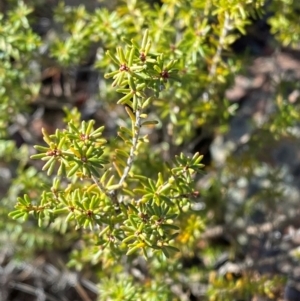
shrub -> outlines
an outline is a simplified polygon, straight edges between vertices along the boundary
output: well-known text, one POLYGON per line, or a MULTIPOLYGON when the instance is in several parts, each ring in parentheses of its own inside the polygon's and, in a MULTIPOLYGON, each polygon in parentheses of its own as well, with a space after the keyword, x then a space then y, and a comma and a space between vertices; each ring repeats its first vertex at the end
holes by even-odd
MULTIPOLYGON (((273 182, 282 183, 282 177, 272 166, 260 161, 260 156, 267 144, 286 137, 296 137, 293 130, 299 119, 299 104, 288 102, 284 86, 276 86, 274 107, 262 123, 252 121, 253 130, 240 155, 230 150, 224 162, 208 165, 204 173, 203 155, 193 151, 194 142, 200 130, 211 138, 228 134, 232 117, 238 109, 238 104, 229 102, 223 94, 233 84, 235 75, 245 72, 248 57, 235 54, 231 48, 237 40, 265 10, 275 12, 270 19, 271 30, 277 39, 285 45, 297 45, 298 27, 294 27, 293 36, 289 31, 295 19, 292 11, 297 5, 282 1, 273 1, 271 6, 262 0, 230 1, 165 0, 161 5, 141 1, 127 0, 118 5, 113 11, 103 7, 89 13, 84 6, 70 7, 60 3, 55 9, 55 21, 60 25, 50 36, 40 37, 30 28, 31 9, 21 2, 2 16, 0 50, 2 65, 0 70, 1 120, 1 150, 5 164, 10 167, 18 163, 14 170, 15 176, 1 207, 2 228, 12 241, 26 242, 28 253, 47 248, 64 250, 71 249, 68 266, 83 271, 93 266, 99 280, 99 300, 182 300, 192 293, 200 298, 204 294, 211 300, 233 300, 257 294, 274 297, 274 285, 282 285, 283 278, 272 277, 267 281, 265 276, 242 270, 236 279, 229 273, 216 276, 213 271, 215 259, 224 249, 204 240, 206 228, 216 224, 227 224, 225 213, 232 183, 241 179, 249 181, 266 167, 265 177, 273 182), (64 127, 52 132, 42 128, 44 142, 36 141, 30 136, 20 149, 10 139, 15 123, 19 130, 21 117, 27 118, 39 97, 40 82, 38 78, 46 60, 59 68, 65 77, 78 65, 82 64, 91 48, 97 49, 93 67, 99 75, 98 101, 106 115, 105 124, 99 124, 99 120, 82 120, 81 112, 73 107, 65 107, 64 127), (206 291, 196 293, 191 286, 190 281, 202 283, 206 291), (144 274, 138 277, 131 271, 139 264, 146 266, 144 274), (206 260, 200 267, 193 263, 190 269, 186 261, 193 261, 202 256, 206 260), (37 151, 33 155, 32 143, 37 151), (36 159, 44 162, 41 167, 36 159), (81 247, 73 247, 79 241, 81 247), (11 204, 16 198, 14 209, 11 204)), ((249 197, 248 202, 230 212, 234 231, 242 214, 256 211, 255 200, 249 197)), ((270 185, 263 191, 265 200, 261 205, 266 211, 270 206, 268 199, 282 199, 282 190, 270 185)), ((237 239, 235 249, 243 250, 243 244, 237 239)), ((16 245, 23 257, 25 250, 16 245)))

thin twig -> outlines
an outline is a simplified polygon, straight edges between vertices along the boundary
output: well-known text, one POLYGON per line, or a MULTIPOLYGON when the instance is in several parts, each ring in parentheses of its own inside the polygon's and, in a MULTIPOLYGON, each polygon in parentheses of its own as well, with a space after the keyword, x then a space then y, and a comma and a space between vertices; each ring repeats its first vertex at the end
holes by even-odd
POLYGON ((140 135, 141 123, 141 110, 139 109, 137 109, 135 113, 136 118, 134 126, 134 133, 132 139, 132 144, 126 166, 124 170, 123 174, 118 184, 121 187, 128 176, 132 166, 134 160, 135 154, 135 152, 137 148, 138 140, 140 135))
POLYGON ((225 13, 225 18, 224 22, 219 38, 218 46, 215 54, 212 60, 212 63, 208 77, 209 82, 208 86, 202 95, 202 99, 207 102, 209 99, 210 92, 213 87, 213 82, 211 81, 214 77, 216 75, 217 69, 218 64, 221 59, 222 52, 224 48, 225 44, 225 39, 230 29, 230 18, 228 13, 225 13))
POLYGON ((106 195, 109 196, 105 188, 99 180, 93 175, 91 175, 91 178, 97 186, 100 191, 101 192, 106 195))
POLYGON ((44 297, 43 299, 45 300, 54 301, 59 301, 56 298, 48 294, 43 291, 38 290, 34 287, 30 285, 27 284, 14 281, 11 281, 9 284, 11 287, 15 289, 26 293, 34 296, 38 296, 39 293, 42 293, 44 297))
POLYGON ((86 288, 91 292, 97 295, 99 294, 99 290, 96 284, 92 282, 89 280, 85 279, 81 279, 81 281, 82 285, 86 288))
POLYGON ((82 299, 82 301, 92 301, 92 300, 88 295, 87 293, 79 282, 78 281, 74 287, 75 289, 82 299))
MULTIPOLYGON (((141 123, 141 109, 137 109, 135 113, 136 121, 135 119, 134 128, 134 133, 132 139, 132 145, 130 151, 129 156, 127 160, 126 166, 124 169, 123 175, 122 176, 118 184, 118 187, 121 187, 125 181, 128 176, 133 164, 134 159, 136 150, 137 148, 138 140, 140 135, 141 123)), ((123 196, 121 196, 119 200, 120 203, 123 202, 123 196)))
MULTIPOLYGON (((132 144, 127 161, 126 166, 117 186, 119 188, 122 186, 128 176, 132 166, 134 160, 135 154, 137 148, 138 140, 140 135, 141 121, 141 110, 137 109, 135 113, 136 119, 134 125, 134 131, 132 139, 132 144)), ((122 197, 120 201, 119 199, 118 201, 117 196, 116 189, 111 191, 107 191, 100 181, 94 176, 92 175, 91 177, 94 182, 102 193, 103 193, 113 200, 113 202, 117 204, 117 203, 122 202, 122 197)))
POLYGON ((117 195, 115 190, 110 191, 106 190, 106 189, 98 179, 93 175, 92 174, 91 178, 97 186, 101 193, 105 194, 105 195, 113 201, 113 203, 118 204, 118 202, 117 195))

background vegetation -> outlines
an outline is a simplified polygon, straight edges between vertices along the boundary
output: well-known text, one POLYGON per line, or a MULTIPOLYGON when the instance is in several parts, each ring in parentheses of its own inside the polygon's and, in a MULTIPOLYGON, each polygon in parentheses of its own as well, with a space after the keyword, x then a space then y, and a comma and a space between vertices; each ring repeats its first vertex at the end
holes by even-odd
POLYGON ((83 3, 42 0, 1 2, 0 27, 0 169, 0 187, 1 299, 6 300, 260 300, 299 300, 298 272, 300 155, 299 142, 299 6, 298 1, 276 0, 236 0, 92 1, 83 3))

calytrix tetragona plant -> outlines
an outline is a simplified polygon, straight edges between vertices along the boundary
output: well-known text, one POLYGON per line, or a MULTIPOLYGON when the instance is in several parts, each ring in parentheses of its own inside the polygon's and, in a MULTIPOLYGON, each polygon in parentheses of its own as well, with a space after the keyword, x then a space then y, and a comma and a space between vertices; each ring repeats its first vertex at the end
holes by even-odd
POLYGON ((196 154, 191 157, 181 154, 175 158, 174 163, 163 164, 156 178, 149 178, 139 172, 135 172, 135 160, 145 149, 148 139, 143 133, 143 127, 155 125, 158 121, 148 119, 147 110, 172 78, 176 79, 175 60, 167 61, 163 54, 150 53, 151 43, 146 30, 141 46, 132 41, 125 40, 126 48, 118 47, 115 53, 108 51, 108 55, 118 69, 105 75, 105 78, 113 78, 113 85, 122 96, 117 103, 123 105, 129 117, 131 125, 129 127, 121 126, 118 132, 119 140, 117 144, 111 143, 102 137, 104 127, 95 128, 94 120, 78 122, 70 117, 67 128, 50 134, 43 130, 43 136, 47 146, 34 146, 40 153, 34 155, 30 158, 45 160, 44 169, 48 176, 55 175, 51 189, 43 192, 39 199, 32 199, 27 195, 19 198, 14 211, 10 213, 11 218, 27 220, 30 215, 36 217, 40 226, 47 224, 59 217, 78 229, 83 228, 94 233, 95 242, 101 249, 108 248, 114 254, 131 254, 140 250, 147 257, 155 252, 163 252, 166 257, 178 249, 174 246, 175 239, 180 230, 176 224, 178 215, 188 210, 191 198, 197 195, 193 183, 195 173, 204 166, 200 163, 202 156, 196 154))

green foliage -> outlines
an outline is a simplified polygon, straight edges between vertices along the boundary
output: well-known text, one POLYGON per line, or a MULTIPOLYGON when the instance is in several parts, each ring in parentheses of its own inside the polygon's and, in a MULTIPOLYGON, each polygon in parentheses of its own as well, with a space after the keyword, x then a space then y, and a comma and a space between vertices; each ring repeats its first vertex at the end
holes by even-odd
MULTIPOLYGON (((147 31, 140 47, 132 42, 127 42, 125 53, 119 46, 116 54, 109 53, 110 57, 119 69, 107 75, 107 77, 114 76, 113 86, 118 86, 118 92, 124 94, 117 103, 127 105, 126 110, 130 118, 131 124, 130 128, 120 127, 118 135, 122 144, 119 149, 104 148, 105 141, 101 136, 104 127, 93 129, 93 122, 74 124, 73 120, 68 123, 68 130, 58 131, 53 135, 49 135, 44 131, 44 139, 48 146, 36 146, 41 153, 31 157, 47 161, 43 168, 49 176, 55 171, 60 178, 53 179, 51 191, 21 196, 15 210, 9 214, 12 218, 26 220, 32 215, 37 218, 41 227, 63 216, 64 222, 76 225, 77 230, 82 227, 99 234, 94 237, 94 244, 110 249, 108 253, 96 251, 95 257, 102 255, 101 261, 105 262, 110 255, 124 253, 128 255, 142 249, 145 256, 151 256, 151 249, 155 252, 162 251, 166 257, 178 251, 173 245, 179 229, 175 224, 177 215, 189 209, 189 198, 195 193, 192 184, 193 173, 202 166, 199 162, 202 158, 197 155, 193 157, 179 156, 173 166, 165 167, 157 176, 156 180, 137 174, 130 174, 134 158, 147 140, 146 136, 140 137, 141 128, 157 124, 155 120, 147 119, 146 111, 157 97, 160 91, 176 72, 172 68, 177 61, 166 61, 162 55, 149 52, 151 47, 147 31), (105 163, 105 171, 100 171, 105 163), (113 157, 106 154, 114 153, 113 157)), ((53 55, 59 54, 60 61, 65 64, 70 63, 69 58, 75 58, 75 53, 68 53, 68 45, 76 52, 73 42, 78 38, 66 40, 64 44, 53 44, 53 55), (60 55, 66 51, 66 56, 60 55)), ((80 257, 75 263, 82 261, 80 257)), ((148 290, 147 295, 152 293, 148 290)))
MULTIPOLYGON (((236 74, 243 71, 246 60, 232 53, 231 46, 238 37, 245 33, 253 18, 262 14, 266 0, 206 0, 164 0, 162 5, 151 6, 145 1, 127 0, 118 5, 114 12, 102 7, 90 12, 83 6, 69 8, 61 2, 55 10, 55 19, 61 26, 60 30, 53 31, 51 39, 46 42, 31 30, 27 16, 33 11, 22 2, 6 15, 0 13, 0 131, 3 136, 8 136, 7 128, 19 114, 24 114, 37 95, 39 87, 37 66, 42 63, 40 48, 45 42, 50 56, 65 72, 84 61, 90 47, 97 45, 97 56, 94 66, 103 77, 101 96, 103 108, 108 113, 118 108, 121 112, 115 120, 116 132, 108 134, 104 125, 99 126, 92 120, 82 121, 79 111, 65 109, 65 128, 49 133, 43 128, 44 145, 35 145, 35 154, 25 146, 19 149, 9 140, 0 141, 0 152, 3 163, 14 165, 15 174, 0 212, 1 218, 6 219, 7 213, 11 218, 7 224, 0 223, 0 229, 6 229, 8 234, 1 238, 2 245, 8 237, 25 243, 29 251, 43 249, 50 245, 54 248, 69 248, 74 242, 81 241, 80 248, 74 248, 69 257, 69 266, 81 270, 93 266, 101 280, 99 286, 99 300, 178 300, 171 288, 185 286, 193 277, 193 271, 188 270, 185 281, 180 275, 183 258, 191 258, 203 252, 214 261, 215 248, 200 249, 199 242, 207 224, 224 222, 224 210, 231 185, 243 176, 249 181, 262 166, 257 157, 265 142, 293 136, 291 128, 299 122, 299 105, 287 101, 284 87, 278 87, 274 111, 264 123, 258 125, 242 157, 235 158, 229 154, 224 165, 216 169, 215 177, 208 180, 207 186, 199 188, 198 181, 203 173, 202 154, 190 154, 188 146, 199 126, 216 135, 228 131, 229 121, 239 105, 230 103, 224 96, 225 90, 229 88, 236 74), (138 281, 128 275, 125 265, 131 266, 141 256, 146 259, 149 277, 138 281), (206 207, 200 212, 193 208, 200 196, 205 199, 206 207), (162 142, 153 143, 151 136, 158 128, 162 133, 162 142), (170 286, 161 285, 167 278, 170 286), (42 172, 37 167, 43 162, 42 172), (28 160, 29 152, 34 162, 28 160)), ((207 296, 208 300, 233 300, 247 297, 255 293, 273 298, 272 288, 283 279, 268 279, 246 274, 236 279, 229 275, 220 277, 212 274, 208 280, 207 266, 194 277, 208 284, 207 296)), ((298 6, 288 1, 273 1, 273 10, 277 13, 269 20, 276 38, 285 45, 297 45, 300 32, 293 11, 298 6)), ((281 194, 280 189, 268 189, 262 192, 265 199, 277 199, 281 194)), ((250 212, 261 195, 255 195, 240 211, 250 212)), ((283 179, 273 170, 267 175, 275 184, 283 179)))
POLYGON ((106 280, 101 284, 99 292, 101 296, 99 300, 113 300, 118 301, 125 300, 156 301, 158 296, 163 300, 177 300, 172 297, 170 293, 165 286, 158 283, 152 283, 147 285, 141 286, 136 284, 133 279, 129 279, 124 274, 113 279, 106 280))
POLYGON ((32 60, 38 53, 38 48, 41 44, 41 38, 33 32, 28 21, 28 16, 33 10, 29 8, 21 1, 19 5, 5 16, 0 12, 0 94, 1 101, 0 104, 0 137, 6 134, 5 129, 7 129, 8 123, 16 114, 25 109, 27 104, 31 101, 33 95, 38 94, 39 85, 30 75, 33 73, 29 70, 35 68, 32 60))
POLYGON ((299 41, 299 37, 300 29, 298 19, 294 11, 298 11, 300 7, 298 1, 293 1, 286 0, 282 1, 274 1, 273 5, 275 14, 271 17, 269 22, 272 27, 272 32, 276 34, 276 38, 285 46, 291 45, 297 48, 299 41))
POLYGON ((153 96, 146 96, 146 88, 153 88, 153 95, 158 95, 161 83, 167 82, 174 72, 172 68, 175 62, 171 61, 164 66, 163 54, 151 55, 149 51, 151 44, 146 30, 140 49, 133 42, 125 54, 122 48, 117 47, 117 55, 108 53, 112 60, 119 66, 119 69, 105 76, 114 78, 113 86, 121 87, 116 91, 125 94, 117 103, 125 105, 132 124, 130 128, 121 128, 119 134, 124 144, 130 146, 128 152, 123 149, 111 149, 105 146, 106 141, 102 137, 103 127, 93 129, 94 121, 82 122, 80 128, 69 121, 67 130, 57 130, 54 135, 50 135, 43 129, 44 140, 48 146, 34 146, 40 153, 32 156, 31 159, 41 159, 46 162, 43 167, 49 177, 57 167, 57 177, 53 181, 51 191, 42 193, 41 200, 31 200, 27 194, 23 197, 18 198, 16 210, 10 213, 11 218, 27 220, 30 213, 37 218, 42 226, 45 219, 52 222, 57 216, 64 215, 66 224, 74 220, 77 230, 81 227, 100 232, 99 238, 94 242, 105 247, 109 247, 113 253, 118 253, 125 248, 127 256, 141 249, 147 258, 150 249, 161 251, 168 257, 178 250, 171 244, 178 233, 178 228, 175 224, 177 215, 189 208, 188 198, 195 194, 192 183, 194 175, 203 166, 200 162, 202 157, 196 154, 192 157, 188 157, 183 154, 177 157, 173 167, 168 168, 165 175, 159 174, 156 180, 137 174, 130 174, 134 159, 139 154, 139 145, 146 142, 146 137, 140 137, 140 132, 143 127, 157 123, 148 119, 143 111, 151 105, 153 96), (115 152, 115 159, 111 160, 102 158, 105 152, 115 152), (85 184, 78 186, 76 179, 80 179, 85 184), (105 164, 106 171, 100 173, 105 164))
POLYGON ((263 276, 260 278, 255 279, 254 275, 248 274, 243 275, 240 279, 234 281, 234 276, 229 273, 224 277, 217 277, 213 274, 210 275, 210 281, 212 284, 212 288, 209 293, 210 297, 210 300, 215 301, 228 301, 233 299, 231 298, 240 299, 248 299, 255 291, 257 294, 264 295, 271 299, 275 299, 279 288, 283 285, 283 278, 278 277, 276 276, 272 278, 263 276))

